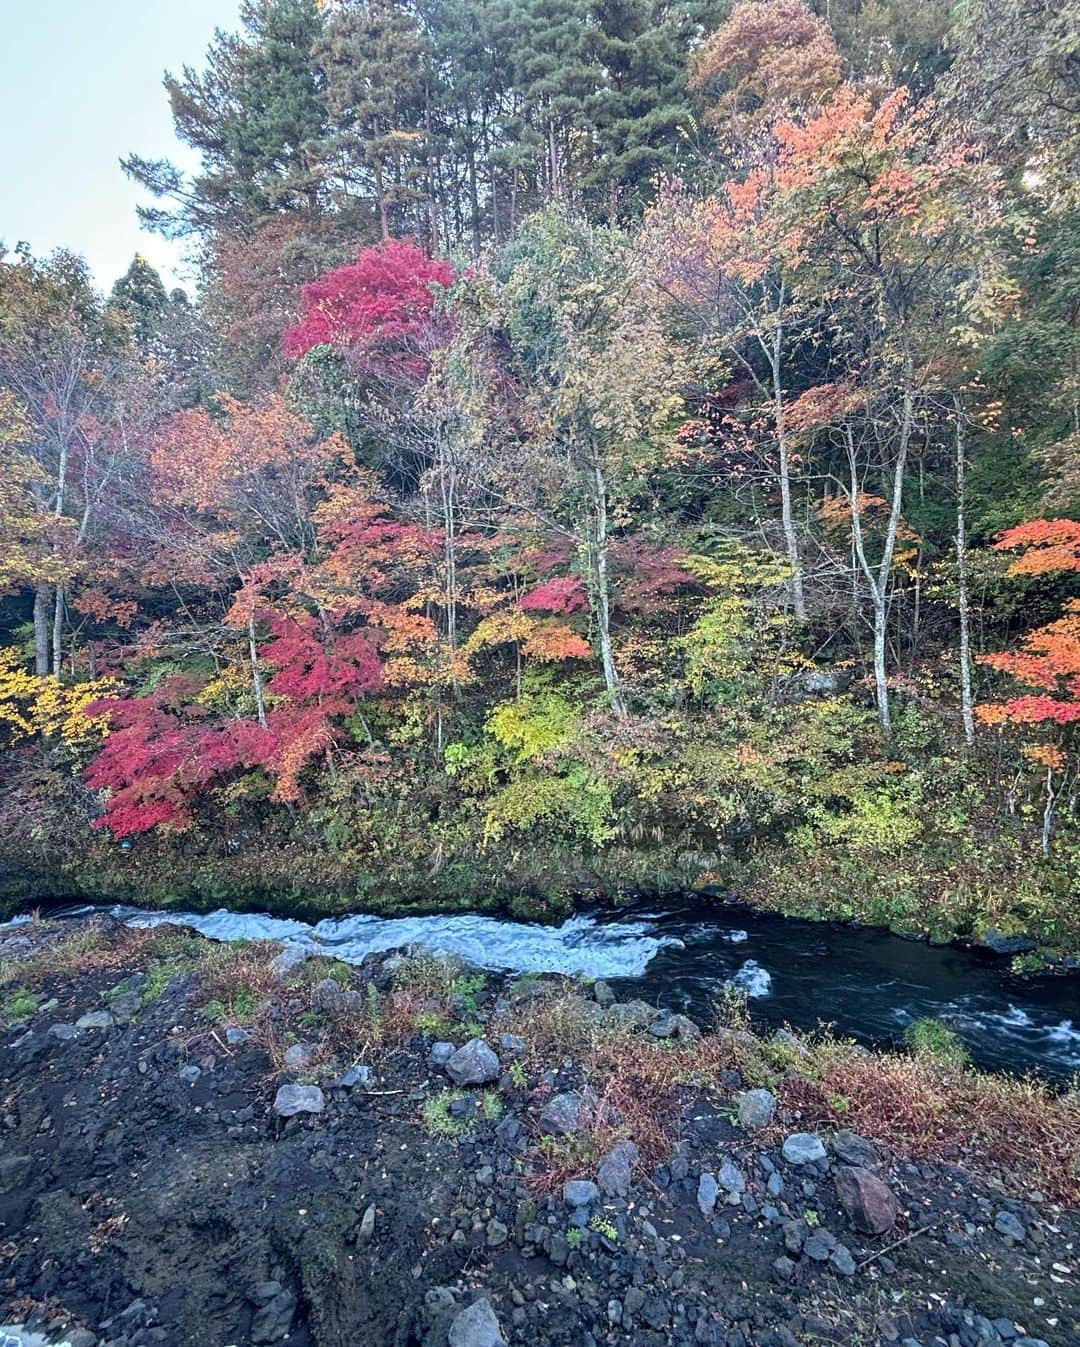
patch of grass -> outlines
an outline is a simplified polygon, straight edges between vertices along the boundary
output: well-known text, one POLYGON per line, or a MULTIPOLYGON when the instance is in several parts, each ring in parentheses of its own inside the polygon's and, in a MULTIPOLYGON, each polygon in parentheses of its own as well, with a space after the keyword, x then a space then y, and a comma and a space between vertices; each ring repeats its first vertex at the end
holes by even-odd
POLYGON ((428 1136, 445 1138, 460 1139, 471 1135, 474 1127, 473 1119, 469 1116, 457 1117, 450 1114, 450 1107, 454 1103, 467 1098, 461 1091, 444 1091, 427 1098, 421 1108, 421 1121, 428 1136))
POLYGON ((478 998, 486 985, 487 978, 482 974, 474 975, 461 975, 454 979, 452 986, 452 996, 459 1007, 463 1016, 474 1017, 478 1014, 478 998))
POLYGON ((503 1101, 496 1091, 485 1091, 481 1096, 481 1111, 486 1121, 497 1122, 502 1118, 504 1110, 503 1101))
POLYGON ((614 1224, 599 1213, 594 1213, 589 1222, 589 1228, 603 1237, 614 1243, 618 1241, 618 1231, 614 1224))
POLYGON ((921 1017, 908 1026, 904 1033, 905 1042, 916 1056, 931 1058, 944 1065, 963 1066, 970 1062, 970 1056, 965 1046, 955 1032, 940 1021, 932 1017, 921 1017))
POLYGON ((415 1026, 418 1032, 439 1039, 446 1039, 452 1031, 453 1027, 451 1020, 445 1014, 435 1011, 421 1011, 416 1015, 415 1026))
POLYGON ((36 1010, 39 1003, 39 998, 26 988, 18 987, 7 996, 3 1004, 3 1012, 4 1018, 9 1025, 13 1027, 20 1025, 30 1018, 36 1010))
POLYGON ((509 1070, 509 1075, 513 1086, 517 1089, 524 1089, 527 1085, 527 1074, 523 1063, 519 1059, 515 1059, 510 1063, 509 1070))
POLYGON ((448 1002, 453 993, 454 983, 453 967, 448 961, 435 955, 421 954, 406 959, 394 972, 393 985, 398 988, 419 991, 431 999, 448 1002))

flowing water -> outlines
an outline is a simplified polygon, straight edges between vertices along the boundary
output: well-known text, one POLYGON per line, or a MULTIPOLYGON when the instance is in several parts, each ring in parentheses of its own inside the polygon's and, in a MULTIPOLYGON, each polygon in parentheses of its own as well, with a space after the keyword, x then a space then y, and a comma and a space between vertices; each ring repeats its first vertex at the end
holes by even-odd
MULTIPOLYGON (((707 1020, 725 984, 733 984, 747 993, 753 1019, 761 1026, 787 1024, 808 1030, 824 1024, 867 1044, 884 1044, 901 1040, 905 1026, 924 1015, 940 1018, 955 1030, 980 1066, 1016 1072, 1034 1070, 1061 1079, 1080 1069, 1080 975, 1014 977, 1002 957, 905 940, 877 930, 770 916, 732 905, 689 900, 580 912, 557 926, 510 921, 469 913, 395 918, 355 915, 310 924, 299 920, 221 910, 207 914, 150 912, 120 905, 108 910, 135 926, 179 921, 216 940, 270 938, 356 963, 367 954, 417 942, 433 952, 455 953, 482 968, 499 971, 578 974, 608 980, 622 997, 633 996, 707 1020)), ((68 916, 93 909, 66 909, 68 916)))

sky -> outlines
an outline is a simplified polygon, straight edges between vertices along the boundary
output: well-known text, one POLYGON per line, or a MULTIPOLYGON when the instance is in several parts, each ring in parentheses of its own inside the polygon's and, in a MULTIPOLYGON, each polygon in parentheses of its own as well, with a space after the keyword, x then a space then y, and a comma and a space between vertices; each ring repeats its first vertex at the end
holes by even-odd
POLYGON ((134 151, 148 158, 168 157, 190 170, 198 160, 176 140, 161 79, 166 69, 176 72, 186 63, 200 68, 215 27, 236 29, 239 0, 0 0, 0 240, 8 249, 25 240, 39 256, 63 245, 85 255, 99 288, 108 290, 138 251, 159 268, 167 285, 185 282, 184 247, 141 229, 135 204, 151 200, 120 171, 119 158, 134 151))

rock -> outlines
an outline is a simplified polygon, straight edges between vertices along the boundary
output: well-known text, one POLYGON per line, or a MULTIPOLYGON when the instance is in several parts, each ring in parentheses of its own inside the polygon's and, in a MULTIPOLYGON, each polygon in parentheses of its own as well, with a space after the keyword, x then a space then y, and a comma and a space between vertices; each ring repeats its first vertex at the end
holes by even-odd
POLYGON ((746 1190, 746 1180, 742 1172, 729 1160, 725 1160, 718 1171, 717 1178, 718 1186, 727 1193, 729 1202, 737 1203, 746 1190))
POLYGON ((365 1064, 355 1064, 344 1071, 331 1082, 332 1088, 351 1089, 358 1087, 365 1088, 369 1085, 371 1078, 371 1068, 365 1064))
POLYGON ((996 1213, 994 1224, 994 1229, 1003 1236, 1018 1242, 1024 1241, 1027 1233, 1025 1227, 1013 1213, 1006 1210, 1002 1210, 996 1213))
POLYGON ((202 1074, 201 1068, 195 1064, 188 1064, 180 1068, 179 1074, 180 1080, 189 1085, 194 1085, 200 1078, 202 1074))
POLYGON ((80 1031, 101 1029, 102 1030, 112 1027, 115 1022, 111 1013, 105 1010, 87 1012, 78 1018, 75 1023, 75 1028, 80 1031))
POLYGON ((503 1032, 499 1037, 500 1050, 515 1057, 522 1057, 526 1055, 528 1050, 527 1045, 524 1040, 517 1036, 503 1032))
POLYGON ((23 1186, 30 1174, 33 1164, 32 1157, 28 1155, 14 1155, 0 1158, 0 1193, 5 1193, 23 1186))
POLYGON ((269 961, 268 968, 273 978, 279 981, 285 980, 309 959, 309 951, 295 947, 287 947, 269 961))
POLYGON ((436 1069, 443 1069, 456 1050, 454 1044, 444 1041, 439 1041, 432 1044, 428 1054, 428 1066, 436 1069))
POLYGON ((989 925, 982 933, 981 943, 992 952, 1002 955, 1013 955, 1031 952, 1037 947, 1035 941, 1026 935, 1020 935, 1008 936, 989 925))
POLYGON ((780 1280, 785 1281, 790 1280, 794 1273, 795 1269, 795 1264, 793 1260, 785 1255, 781 1255, 772 1264, 774 1274, 780 1280))
POLYGON ((647 1027, 649 1034, 660 1039, 676 1038, 681 1041, 700 1038, 701 1032, 697 1025, 686 1016, 667 1010, 663 1010, 649 1022, 647 1027))
POLYGON ((701 1172, 697 1192, 697 1204, 703 1215, 707 1219, 711 1218, 715 1210, 719 1189, 716 1178, 711 1172, 701 1172))
POLYGON ((454 1083, 460 1086, 480 1085, 497 1081, 501 1069, 498 1058, 483 1038, 473 1038, 455 1051, 445 1062, 444 1069, 454 1083))
POLYGON ((638 1158, 638 1149, 634 1143, 625 1140, 617 1143, 601 1162, 598 1168, 597 1181, 601 1192, 608 1198, 626 1197, 629 1193, 631 1183, 632 1169, 638 1158))
POLYGON ((333 978, 324 978, 315 984, 311 992, 310 1000, 311 1008, 320 1013, 332 1015, 340 1013, 343 991, 339 984, 333 978))
POLYGON ((507 1347, 489 1299, 481 1298, 455 1316, 450 1326, 448 1337, 449 1347, 507 1347))
POLYGON ((835 1155, 846 1164, 866 1168, 875 1164, 878 1158, 874 1146, 870 1141, 847 1129, 839 1129, 831 1139, 830 1144, 835 1155))
POLYGON ((598 1201, 600 1196, 600 1190, 595 1182, 588 1180, 576 1179, 565 1182, 563 1193, 563 1197, 567 1206, 573 1209, 590 1206, 598 1201))
POLYGON ((249 1031, 245 1028, 234 1026, 230 1026, 225 1029, 225 1040, 228 1047, 240 1047, 245 1045, 249 1040, 251 1036, 249 1031))
POLYGON ((582 1113, 584 1100, 579 1092, 566 1092, 552 1096, 541 1111, 538 1121, 542 1131, 555 1135, 569 1135, 581 1130, 583 1123, 582 1113))
POLYGON ((749 1130, 756 1131, 769 1126, 773 1120, 778 1102, 776 1096, 765 1088, 756 1088, 744 1092, 737 1097, 738 1120, 741 1125, 749 1130))
POLYGON ((308 1043, 297 1043, 290 1046, 284 1053, 283 1058, 284 1065, 290 1069, 305 1069, 313 1062, 316 1050, 315 1045, 308 1043))
POLYGON ((838 1244, 831 1254, 830 1263, 839 1274, 846 1277, 854 1276, 856 1271, 856 1265, 849 1249, 844 1244, 838 1244))
POLYGON ((615 994, 607 982, 602 980, 597 980, 592 987, 593 1000, 605 1010, 615 1004, 616 999, 615 994))
POLYGON ((826 1159, 826 1151, 822 1141, 815 1135, 807 1133, 796 1133, 787 1137, 783 1144, 782 1153, 785 1160, 794 1165, 802 1165, 826 1159))
POLYGON ((302 1113, 319 1114, 323 1111, 325 1102, 322 1090, 316 1086, 291 1084, 285 1084, 278 1089, 273 1106, 274 1113, 279 1117, 288 1118, 302 1113))
POLYGON ((51 1026, 47 1032, 47 1036, 56 1040, 64 1042, 72 1040, 76 1037, 76 1029, 74 1025, 66 1023, 56 1023, 51 1026))
POLYGON ((252 1344, 268 1344, 277 1342, 287 1337, 291 1328, 296 1305, 295 1296, 289 1291, 283 1288, 270 1300, 259 1307, 252 1321, 250 1336, 252 1344))
POLYGON ((840 1166, 834 1174, 834 1184, 839 1202, 852 1226, 864 1234, 882 1235, 892 1228, 899 1214, 899 1203, 890 1188, 869 1170, 858 1166, 840 1166))
POLYGON ((806 1239, 802 1251, 805 1257, 817 1262, 828 1262, 837 1245, 836 1239, 828 1230, 818 1229, 812 1231, 806 1239))
POLYGON ((363 1241, 369 1241, 373 1236, 375 1231, 376 1215, 376 1208, 374 1204, 369 1204, 365 1210, 362 1216, 358 1232, 358 1238, 363 1241))
POLYGON ((485 1230, 485 1241, 488 1248, 497 1248, 506 1243, 509 1233, 507 1226, 496 1217, 492 1217, 487 1223, 485 1230))
POLYGON ((130 1024, 139 1014, 142 1008, 142 1000, 140 994, 136 991, 130 989, 110 998, 109 1005, 110 1011, 115 1022, 122 1025, 130 1024))

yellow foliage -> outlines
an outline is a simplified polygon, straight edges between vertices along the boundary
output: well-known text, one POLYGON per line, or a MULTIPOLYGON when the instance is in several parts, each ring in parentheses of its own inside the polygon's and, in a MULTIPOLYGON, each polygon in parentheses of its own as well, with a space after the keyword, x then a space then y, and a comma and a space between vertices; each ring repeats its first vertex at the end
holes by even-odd
POLYGON ((22 668, 16 652, 0 649, 0 724, 12 742, 37 736, 58 739, 69 747, 79 748, 107 733, 106 718, 86 715, 86 707, 99 699, 115 695, 119 687, 116 681, 108 678, 86 681, 67 686, 52 675, 34 675, 22 668))

